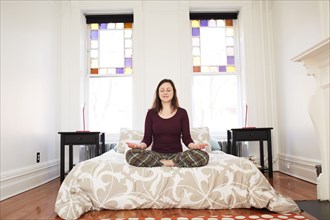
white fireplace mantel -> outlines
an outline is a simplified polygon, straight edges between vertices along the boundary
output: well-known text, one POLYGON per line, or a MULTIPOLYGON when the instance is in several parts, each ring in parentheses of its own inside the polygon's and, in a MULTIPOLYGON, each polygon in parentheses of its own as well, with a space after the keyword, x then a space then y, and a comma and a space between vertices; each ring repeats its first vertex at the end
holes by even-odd
POLYGON ((322 167, 322 172, 317 179, 317 197, 321 200, 330 200, 330 176, 329 172, 330 166, 329 131, 329 126, 330 122, 329 117, 329 98, 330 100, 329 92, 330 88, 329 77, 330 73, 329 69, 330 51, 329 52, 330 44, 330 37, 326 39, 292 59, 295 62, 302 62, 307 69, 307 75, 313 76, 317 82, 317 87, 314 94, 310 97, 308 110, 314 126, 318 135, 321 155, 322 167))

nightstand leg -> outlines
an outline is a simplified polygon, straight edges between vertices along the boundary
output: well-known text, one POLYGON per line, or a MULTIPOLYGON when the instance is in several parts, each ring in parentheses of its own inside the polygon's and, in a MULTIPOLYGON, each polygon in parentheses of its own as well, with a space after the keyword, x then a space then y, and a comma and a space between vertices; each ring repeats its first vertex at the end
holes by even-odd
POLYGON ((259 141, 260 147, 260 163, 263 174, 265 169, 264 162, 264 150, 263 141, 259 141))
POLYGON ((63 182, 65 174, 65 160, 64 162, 65 156, 64 142, 64 138, 62 134, 61 136, 61 140, 60 155, 60 181, 63 182))
MULTIPOLYGON (((268 139, 268 164, 269 177, 273 177, 273 168, 272 153, 272 145, 271 138, 268 139)), ((270 138, 271 133, 269 131, 269 136, 270 138)))
POLYGON ((69 170, 70 172, 73 167, 73 145, 69 145, 69 170))

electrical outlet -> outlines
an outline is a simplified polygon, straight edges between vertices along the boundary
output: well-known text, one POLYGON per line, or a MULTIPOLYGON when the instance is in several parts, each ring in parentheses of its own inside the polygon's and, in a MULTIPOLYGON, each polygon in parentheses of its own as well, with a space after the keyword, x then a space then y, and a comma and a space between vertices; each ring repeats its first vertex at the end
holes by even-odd
POLYGON ((290 167, 290 163, 287 163, 286 167, 289 171, 290 167))
POLYGON ((36 157, 36 162, 39 163, 40 161, 40 152, 37 152, 36 157))

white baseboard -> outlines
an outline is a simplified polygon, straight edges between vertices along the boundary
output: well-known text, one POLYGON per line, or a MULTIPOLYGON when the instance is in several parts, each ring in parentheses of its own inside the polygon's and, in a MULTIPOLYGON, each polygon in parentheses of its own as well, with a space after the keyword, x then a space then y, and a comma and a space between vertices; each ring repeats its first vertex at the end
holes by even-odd
POLYGON ((0 201, 11 197, 41 185, 50 181, 58 177, 59 177, 59 160, 54 161, 46 162, 27 167, 21 169, 8 172, 1 174, 0 181, 0 193, 1 191, 0 201))
POLYGON ((304 158, 279 154, 278 156, 279 162, 279 171, 281 172, 304 180, 316 184, 316 180, 317 178, 315 165, 317 165, 321 164, 321 161, 313 160, 307 159, 309 158, 304 158))

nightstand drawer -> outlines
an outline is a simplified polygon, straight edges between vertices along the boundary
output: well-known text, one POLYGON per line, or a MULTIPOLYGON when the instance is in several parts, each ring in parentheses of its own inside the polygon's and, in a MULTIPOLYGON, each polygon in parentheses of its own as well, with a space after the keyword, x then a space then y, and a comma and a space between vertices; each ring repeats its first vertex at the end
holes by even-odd
POLYGON ((87 145, 88 144, 95 144, 97 140, 97 135, 99 134, 85 134, 81 135, 77 134, 68 134, 64 136, 65 138, 64 142, 69 145, 72 144, 72 145, 76 144, 80 145, 79 144, 87 145))
POLYGON ((258 140, 256 141, 263 140, 267 140, 268 138, 268 131, 264 130, 253 130, 249 131, 236 131, 235 134, 236 141, 249 141, 258 140))

